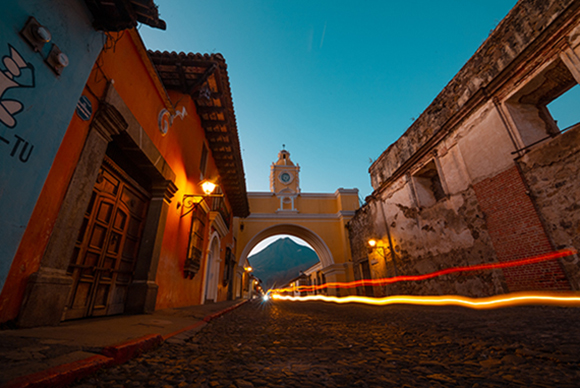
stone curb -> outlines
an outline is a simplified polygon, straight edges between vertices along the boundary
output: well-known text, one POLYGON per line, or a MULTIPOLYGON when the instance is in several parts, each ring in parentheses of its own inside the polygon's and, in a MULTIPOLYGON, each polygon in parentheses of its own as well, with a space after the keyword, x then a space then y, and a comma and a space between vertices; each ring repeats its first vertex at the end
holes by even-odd
POLYGON ((213 314, 207 315, 209 316, 204 317, 202 321, 206 322, 210 322, 210 321, 219 317, 235 309, 248 302, 249 302, 249 298, 239 303, 221 311, 213 314))
POLYGON ((180 334, 197 328, 206 324, 203 320, 201 321, 196 323, 192 325, 172 333, 166 335, 162 337, 164 342, 165 341, 180 334))
POLYGON ((22 376, 6 383, 2 388, 31 388, 50 387, 65 386, 72 383, 78 379, 89 375, 97 371, 102 368, 108 367, 114 365, 114 359, 101 355, 96 355, 86 359, 66 364, 61 365, 39 372, 29 375, 22 376))
POLYGON ((237 304, 221 311, 204 317, 201 321, 178 331, 164 336, 160 334, 153 334, 132 340, 119 345, 109 346, 102 350, 103 355, 96 355, 83 360, 61 365, 36 373, 19 377, 4 384, 1 388, 26 388, 59 387, 65 386, 74 382, 77 380, 90 375, 103 368, 124 363, 144 352, 148 351, 161 344, 167 339, 189 330, 196 328, 235 309, 250 301, 245 300, 237 304))
POLYGON ((160 345, 164 340, 160 334, 152 334, 129 341, 119 345, 106 347, 100 352, 105 356, 113 359, 115 364, 121 364, 139 355, 140 354, 160 345))

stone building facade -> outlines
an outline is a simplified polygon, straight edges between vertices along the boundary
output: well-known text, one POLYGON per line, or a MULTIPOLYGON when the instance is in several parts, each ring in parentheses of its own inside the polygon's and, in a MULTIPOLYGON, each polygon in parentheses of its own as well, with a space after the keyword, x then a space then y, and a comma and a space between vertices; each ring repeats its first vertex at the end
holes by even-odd
MULTIPOLYGON (((580 2, 571 0, 521 0, 516 5, 465 65, 406 132, 385 150, 369 169, 373 191, 349 225, 355 279, 378 278, 405 275, 421 275, 448 268, 494 263, 505 263, 568 248, 574 251, 580 247, 580 182, 579 175, 580 125, 560 129, 546 106, 580 83, 580 2), (367 243, 370 238, 378 242, 372 250, 367 243)), ((578 290, 580 281, 577 255, 570 255, 563 258, 507 268, 451 274, 417 282, 405 281, 360 292, 382 295, 398 293, 415 294, 458 294, 472 296, 486 296, 500 293, 531 290, 578 290)))

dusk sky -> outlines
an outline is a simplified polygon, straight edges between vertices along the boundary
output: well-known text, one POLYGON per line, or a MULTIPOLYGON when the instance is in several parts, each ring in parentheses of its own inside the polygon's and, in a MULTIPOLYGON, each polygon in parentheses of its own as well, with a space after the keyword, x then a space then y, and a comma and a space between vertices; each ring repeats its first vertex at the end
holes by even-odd
POLYGON ((358 188, 362 199, 372 192, 368 170, 371 163, 410 126, 461 68, 514 5, 516 0, 461 1, 457 0, 427 1, 420 0, 400 1, 286 0, 231 0, 199 1, 157 0, 161 18, 167 22, 167 31, 162 31, 142 26, 140 30, 147 47, 154 50, 202 53, 221 53, 226 59, 240 138, 248 191, 269 191, 269 170, 283 144, 301 168, 300 183, 303 192, 333 192, 338 188, 358 188))

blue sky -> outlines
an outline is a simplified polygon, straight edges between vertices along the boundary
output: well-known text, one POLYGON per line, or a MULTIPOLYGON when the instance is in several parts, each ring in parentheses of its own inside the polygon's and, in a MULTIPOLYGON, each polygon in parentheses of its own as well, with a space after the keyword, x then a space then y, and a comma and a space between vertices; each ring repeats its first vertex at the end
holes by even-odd
POLYGON ((301 188, 303 192, 333 192, 339 187, 358 188, 362 199, 372 192, 367 167, 406 130, 460 69, 515 4, 516 0, 379 1, 307 0, 217 0, 209 1, 187 0, 156 0, 161 16, 168 24, 166 32, 145 27, 139 30, 148 48, 180 52, 221 53, 227 62, 243 157, 248 191, 269 191, 269 167, 284 144, 301 168, 301 188))

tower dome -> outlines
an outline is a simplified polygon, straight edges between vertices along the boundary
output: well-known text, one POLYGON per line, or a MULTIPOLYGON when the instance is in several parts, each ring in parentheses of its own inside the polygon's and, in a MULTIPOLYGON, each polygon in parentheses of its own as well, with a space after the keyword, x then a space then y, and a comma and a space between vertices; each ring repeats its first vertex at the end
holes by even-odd
POLYGON ((287 150, 283 149, 278 154, 278 161, 274 164, 279 165, 283 165, 294 166, 294 164, 290 159, 290 154, 287 150))

